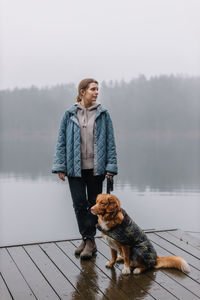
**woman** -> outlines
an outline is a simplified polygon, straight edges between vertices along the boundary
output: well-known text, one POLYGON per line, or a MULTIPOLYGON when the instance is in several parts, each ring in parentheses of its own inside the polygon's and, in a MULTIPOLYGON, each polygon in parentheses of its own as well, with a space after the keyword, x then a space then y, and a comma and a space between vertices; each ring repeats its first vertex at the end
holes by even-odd
POLYGON ((97 217, 91 214, 90 209, 96 202, 96 198, 98 194, 102 193, 103 180, 107 177, 117 174, 117 165, 116 150, 112 123, 108 111, 101 106, 96 100, 98 95, 98 82, 91 78, 80 81, 78 88, 78 95, 76 99, 76 103, 70 109, 66 111, 61 121, 58 138, 56 146, 56 150, 52 172, 57 173, 60 179, 64 181, 67 175, 79 230, 83 240, 74 253, 78 255, 83 259, 91 258, 96 251, 96 246, 94 238, 96 230, 97 217))

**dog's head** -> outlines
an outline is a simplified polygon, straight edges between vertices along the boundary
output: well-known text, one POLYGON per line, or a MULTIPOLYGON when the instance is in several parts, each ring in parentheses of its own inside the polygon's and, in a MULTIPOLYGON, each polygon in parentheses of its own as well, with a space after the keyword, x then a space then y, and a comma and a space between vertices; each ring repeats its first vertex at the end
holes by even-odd
POLYGON ((116 214, 121 211, 120 203, 119 199, 115 196, 110 194, 99 194, 97 197, 96 202, 96 206, 95 204, 92 208, 91 206, 91 212, 95 215, 99 216, 110 215, 116 214))

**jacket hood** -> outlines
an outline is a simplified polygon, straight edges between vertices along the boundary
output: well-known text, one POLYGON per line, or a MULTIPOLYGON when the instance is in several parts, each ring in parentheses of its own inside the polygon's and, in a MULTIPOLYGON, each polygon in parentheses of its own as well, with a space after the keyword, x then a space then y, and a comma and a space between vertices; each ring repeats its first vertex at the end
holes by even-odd
MULTIPOLYGON (((100 104, 100 103, 96 101, 93 105, 86 109, 90 111, 96 109, 100 104)), ((80 103, 76 103, 75 106, 77 106, 77 108, 82 110, 85 109, 80 103)))
MULTIPOLYGON (((107 111, 107 109, 103 107, 102 106, 99 102, 97 102, 91 107, 89 108, 95 109, 97 110, 96 114, 96 118, 102 113, 107 111)), ((81 110, 85 109, 78 103, 75 103, 71 108, 66 111, 71 114, 76 114, 78 108, 79 109, 83 109, 81 110)))

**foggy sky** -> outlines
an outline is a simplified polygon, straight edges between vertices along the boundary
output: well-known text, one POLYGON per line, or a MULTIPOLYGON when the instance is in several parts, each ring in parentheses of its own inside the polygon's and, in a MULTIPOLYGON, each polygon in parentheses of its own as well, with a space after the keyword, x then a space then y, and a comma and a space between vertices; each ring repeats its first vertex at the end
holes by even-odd
POLYGON ((148 76, 164 74, 179 74, 200 75, 200 20, 199 16, 200 6, 200 0, 103 0, 99 1, 83 0, 0 0, 0 89, 35 85, 40 86, 72 82, 78 83, 83 77, 93 77, 98 80, 123 79, 128 80, 141 74, 148 76))

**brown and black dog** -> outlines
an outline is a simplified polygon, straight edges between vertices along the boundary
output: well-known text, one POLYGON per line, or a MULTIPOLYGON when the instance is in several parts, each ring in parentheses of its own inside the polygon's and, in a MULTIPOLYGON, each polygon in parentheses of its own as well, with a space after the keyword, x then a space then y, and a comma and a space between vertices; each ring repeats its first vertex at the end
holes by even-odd
POLYGON ((133 274, 139 274, 145 270, 152 268, 158 269, 163 268, 175 268, 180 270, 183 272, 190 272, 190 268, 187 262, 183 258, 176 256, 158 257, 152 244, 145 234, 140 228, 126 213, 121 207, 119 199, 115 196, 110 194, 99 194, 96 200, 96 204, 91 208, 91 212, 98 217, 98 223, 97 228, 102 231, 102 235, 109 245, 111 250, 111 260, 107 262, 106 267, 112 267, 116 261, 124 261, 124 267, 122 271, 123 275, 132 273, 130 267, 135 267, 133 274))

